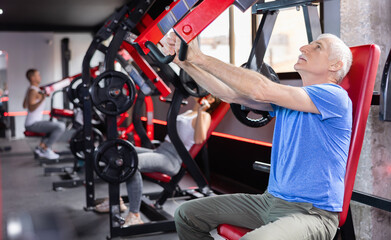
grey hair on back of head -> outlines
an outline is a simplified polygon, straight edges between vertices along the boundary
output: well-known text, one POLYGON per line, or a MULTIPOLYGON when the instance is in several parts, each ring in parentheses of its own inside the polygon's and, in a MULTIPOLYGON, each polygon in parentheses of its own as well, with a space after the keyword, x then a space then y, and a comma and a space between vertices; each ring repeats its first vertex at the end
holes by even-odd
POLYGON ((334 60, 336 59, 343 62, 343 66, 340 70, 336 72, 336 78, 339 84, 345 76, 346 76, 349 71, 352 64, 352 54, 349 47, 338 37, 332 34, 326 33, 318 36, 317 40, 323 39, 327 39, 331 40, 331 44, 329 44, 330 55, 329 58, 330 60, 334 60))

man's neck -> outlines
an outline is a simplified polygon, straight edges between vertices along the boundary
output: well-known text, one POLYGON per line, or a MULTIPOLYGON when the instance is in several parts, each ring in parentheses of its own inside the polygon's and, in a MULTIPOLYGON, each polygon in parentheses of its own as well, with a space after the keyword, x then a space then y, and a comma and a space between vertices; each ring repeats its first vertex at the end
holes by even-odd
POLYGON ((302 80, 303 86, 306 86, 318 84, 328 84, 326 83, 333 84, 338 84, 338 81, 334 78, 330 76, 316 75, 318 76, 310 75, 304 75, 300 74, 302 80))

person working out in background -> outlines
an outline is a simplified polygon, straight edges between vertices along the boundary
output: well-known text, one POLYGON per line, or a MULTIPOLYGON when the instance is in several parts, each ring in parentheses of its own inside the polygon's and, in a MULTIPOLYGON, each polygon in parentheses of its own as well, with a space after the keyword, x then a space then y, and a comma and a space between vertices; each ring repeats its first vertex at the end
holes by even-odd
MULTIPOLYGON (((352 119, 352 104, 346 91, 338 85, 350 69, 352 58, 351 50, 337 37, 330 34, 321 34, 318 39, 300 48, 301 53, 294 68, 301 76, 303 87, 296 87, 284 85, 273 82, 261 74, 247 69, 236 67, 204 54, 200 51, 196 41, 192 41, 189 46, 186 60, 182 62, 175 58, 175 63, 185 70, 197 83, 216 96, 230 103, 238 103, 258 110, 269 110, 272 116, 276 116, 271 159, 271 167, 267 191, 260 195, 238 194, 209 197, 184 203, 177 210, 175 214, 176 227, 180 239, 212 239, 209 232, 220 224, 225 223, 253 229, 240 239, 332 239, 337 231, 339 214, 342 210, 346 164, 350 142, 352 119)), ((167 54, 179 53, 180 40, 174 33, 165 39, 163 51, 167 54)))
POLYGON ((26 72, 26 76, 30 84, 29 88, 27 91, 23 104, 23 108, 27 108, 28 112, 25 123, 25 127, 27 131, 42 133, 46 134, 42 139, 41 143, 36 147, 34 151, 40 157, 50 159, 58 159, 59 155, 52 150, 52 145, 60 138, 63 133, 65 129, 65 125, 60 122, 47 121, 43 121, 43 112, 45 105, 45 101, 46 95, 40 90, 39 85, 41 82, 41 77, 39 71, 35 69, 30 69, 26 72))
MULTIPOLYGON (((181 167, 182 160, 167 134, 164 142, 155 150, 145 148, 135 147, 138 154, 138 170, 133 177, 126 181, 129 201, 129 213, 125 221, 123 227, 127 227, 131 225, 143 223, 140 217, 140 209, 143 183, 140 172, 160 172, 172 176, 178 173, 181 167)), ((210 114, 218 107, 221 102, 221 100, 211 95, 209 95, 199 103, 199 99, 195 98, 195 103, 194 108, 183 113, 177 116, 177 129, 179 136, 187 150, 189 151, 194 144, 200 144, 206 139, 208 130, 211 123, 211 118, 210 114)), ((96 210, 100 212, 109 212, 109 203, 107 199, 101 204, 96 206, 96 210)), ((125 209, 122 205, 120 209, 125 209)))

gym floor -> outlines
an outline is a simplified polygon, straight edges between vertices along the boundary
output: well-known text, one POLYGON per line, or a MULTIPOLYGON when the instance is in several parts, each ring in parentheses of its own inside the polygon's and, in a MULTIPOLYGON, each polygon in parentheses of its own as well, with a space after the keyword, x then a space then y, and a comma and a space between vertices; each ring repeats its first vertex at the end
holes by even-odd
MULTIPOLYGON (((0 151, 1 167, 1 173, 2 217, 3 219, 2 230, 3 239, 7 239, 6 232, 6 222, 16 216, 28 216, 32 219, 41 217, 48 213, 55 213, 63 220, 58 224, 60 231, 68 231, 67 234, 71 234, 72 239, 92 240, 101 239, 105 239, 109 231, 109 218, 107 214, 98 214, 94 212, 88 212, 83 210, 85 203, 85 191, 84 186, 56 191, 52 191, 52 182, 61 180, 58 174, 53 174, 49 176, 43 176, 44 169, 33 156, 33 149, 38 144, 38 139, 30 139, 10 140, 0 139, 0 146, 2 150, 7 146, 11 146, 11 151, 0 151)), ((157 233, 140 236, 134 236, 127 238, 118 238, 125 239, 150 240, 159 238, 159 240, 174 240, 179 239, 175 233, 157 233)), ((108 195, 107 183, 99 183, 95 185, 95 192, 96 198, 102 198, 108 195)), ((164 208, 168 213, 173 214, 175 210, 184 200, 168 200, 164 206, 164 208)), ((162 188, 157 185, 144 180, 144 192, 155 192, 162 188)), ((187 177, 179 184, 183 187, 195 185, 190 177, 187 177)), ((67 143, 63 142, 54 146, 53 149, 57 151, 66 151, 67 143)), ((127 194, 124 184, 121 184, 121 195, 127 194)), ((49 165, 54 167, 69 166, 72 164, 68 164, 59 164, 49 165)), ((215 239, 223 239, 214 232, 211 233, 215 239)), ((148 221, 144 216, 143 221, 148 221)), ((126 216, 125 212, 122 216, 126 216)))

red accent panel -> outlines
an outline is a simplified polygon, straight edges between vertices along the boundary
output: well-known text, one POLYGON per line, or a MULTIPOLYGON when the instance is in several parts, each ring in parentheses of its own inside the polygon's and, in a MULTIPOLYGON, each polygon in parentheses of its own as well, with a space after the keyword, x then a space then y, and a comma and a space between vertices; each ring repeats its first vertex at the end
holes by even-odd
MULTIPOLYGON (((17 112, 4 112, 4 116, 25 116, 27 115, 27 111, 21 111, 17 112)), ((43 116, 44 115, 46 115, 50 114, 50 111, 46 110, 44 111, 42 111, 43 116)))
POLYGON ((126 111, 125 113, 120 114, 120 117, 117 121, 117 127, 118 127, 124 122, 127 117, 129 117, 129 115, 126 111))
POLYGON ((58 109, 54 108, 52 109, 50 114, 54 117, 62 117, 73 118, 74 116, 74 112, 72 110, 66 109, 58 109))
POLYGON ((268 147, 272 147, 272 143, 260 141, 259 140, 255 140, 241 137, 229 134, 217 132, 212 132, 212 135, 221 137, 226 138, 233 139, 233 140, 245 142, 253 144, 260 145, 268 147))
POLYGON ((227 224, 222 224, 218 226, 217 230, 219 235, 228 240, 238 240, 248 232, 252 230, 251 229, 239 227, 227 224))
POLYGON ((183 40, 188 43, 201 33, 208 25, 212 22, 225 10, 231 5, 233 4, 234 0, 222 0, 218 1, 214 0, 204 0, 194 9, 183 18, 174 28, 175 32, 180 35, 183 40))
POLYGON ((156 180, 159 181, 167 183, 171 181, 171 177, 165 174, 157 172, 152 172, 146 173, 147 172, 143 173, 143 175, 156 180))
POLYGON ((353 64, 348 74, 341 83, 341 86, 348 92, 353 104, 353 120, 351 141, 347 163, 345 182, 345 192, 344 197, 343 210, 340 215, 340 220, 339 225, 341 226, 345 223, 351 198, 353 188, 359 159, 362 147, 366 124, 370 108, 379 60, 380 54, 379 46, 371 44, 373 45, 367 45, 352 47, 351 49, 353 56, 353 64))
POLYGON ((39 137, 47 135, 44 133, 40 133, 28 131, 24 131, 24 135, 27 137, 39 137))
POLYGON ((140 32, 146 31, 145 30, 147 25, 148 27, 153 21, 152 17, 149 14, 145 14, 140 23, 138 25, 137 23, 136 29, 140 32))

